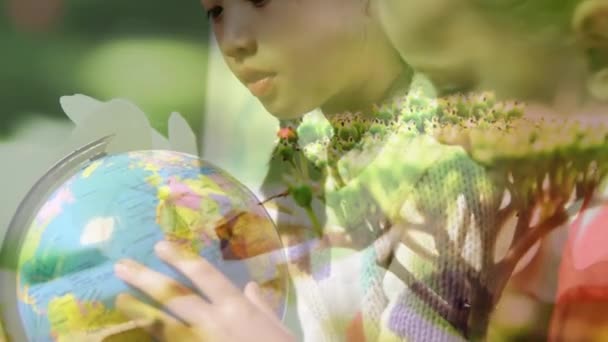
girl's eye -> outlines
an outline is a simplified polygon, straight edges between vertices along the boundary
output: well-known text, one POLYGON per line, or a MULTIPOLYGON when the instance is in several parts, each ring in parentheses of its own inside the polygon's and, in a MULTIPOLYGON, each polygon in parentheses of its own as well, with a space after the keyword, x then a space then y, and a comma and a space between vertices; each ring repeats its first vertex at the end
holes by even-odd
POLYGON ((220 6, 215 6, 206 12, 209 19, 218 19, 221 15, 223 12, 223 8, 220 6))
POLYGON ((266 5, 270 0, 248 0, 256 7, 262 7, 266 5))

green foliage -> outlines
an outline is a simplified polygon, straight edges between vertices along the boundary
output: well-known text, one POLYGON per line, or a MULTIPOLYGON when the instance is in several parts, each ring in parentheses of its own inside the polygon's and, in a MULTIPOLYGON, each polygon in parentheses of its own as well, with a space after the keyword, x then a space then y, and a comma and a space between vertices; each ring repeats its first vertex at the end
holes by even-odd
MULTIPOLYGON (((339 173, 351 179, 363 171, 381 153, 390 154, 392 144, 401 144, 401 149, 408 148, 408 154, 431 156, 433 147, 425 150, 418 139, 415 145, 407 140, 419 136, 427 136, 446 146, 456 146, 466 151, 466 158, 486 168, 494 183, 508 188, 514 197, 522 201, 520 205, 525 206, 543 193, 543 182, 550 184, 552 197, 569 198, 575 188, 582 191, 598 184, 608 171, 608 126, 594 122, 584 122, 577 118, 551 117, 535 117, 533 113, 524 114, 526 110, 523 104, 516 102, 497 101, 492 93, 460 95, 437 99, 426 97, 414 89, 408 95, 377 108, 375 115, 369 117, 348 113, 331 117, 329 122, 334 131, 303 148, 306 157, 320 167, 334 163, 339 173)), ((391 155, 386 167, 389 174, 377 178, 383 182, 382 187, 396 189, 403 181, 403 170, 400 166, 406 155, 403 149, 399 154, 391 155)), ((304 120, 301 126, 306 131, 323 132, 326 123, 311 123, 304 120)), ((441 153, 448 153, 449 149, 444 148, 441 153)), ((415 161, 409 167, 414 170, 415 161)), ((384 172, 381 166, 376 172, 384 172)), ((419 159, 420 166, 425 163, 419 159)))
MULTIPOLYGON (((58 100, 61 96, 82 93, 105 100, 116 97, 127 97, 141 105, 144 112, 152 114, 151 121, 154 127, 165 133, 167 119, 171 110, 180 111, 197 131, 201 126, 201 117, 204 100, 206 58, 205 43, 209 34, 204 13, 198 2, 163 3, 145 4, 120 1, 70 1, 66 0, 49 27, 42 31, 29 30, 17 23, 27 19, 19 19, 16 15, 29 15, 24 12, 6 12, 4 21, 0 22, 0 37, 3 43, 2 59, 4 67, 0 69, 0 91, 3 95, 1 117, 0 136, 9 134, 25 117, 36 115, 50 116, 65 119, 58 100), (133 49, 140 51, 137 62, 128 60, 134 56, 133 49), (161 50, 153 41, 162 41, 167 49, 161 50), (191 51, 198 49, 204 50, 193 59, 191 51), (131 72, 124 73, 124 65, 128 61, 131 72), (109 49, 121 45, 123 49, 109 49), (176 63, 185 54, 186 58, 176 63), (186 74, 180 70, 189 69, 186 74)), ((37 10, 43 15, 43 7, 37 10)))

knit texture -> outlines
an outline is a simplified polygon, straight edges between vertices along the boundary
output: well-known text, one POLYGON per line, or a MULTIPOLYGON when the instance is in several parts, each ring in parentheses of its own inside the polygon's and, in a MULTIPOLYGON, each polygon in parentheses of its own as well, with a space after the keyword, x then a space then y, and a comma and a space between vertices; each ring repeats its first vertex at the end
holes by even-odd
POLYGON ((369 340, 448 341, 483 337, 493 308, 517 261, 542 235, 566 222, 570 208, 575 201, 588 202, 607 170, 606 128, 572 123, 524 119, 519 104, 495 102, 492 95, 486 93, 442 99, 429 99, 412 90, 407 96, 377 108, 376 117, 363 117, 357 114, 336 115, 326 124, 316 119, 283 126, 277 151, 284 163, 297 171, 284 177, 293 196, 277 200, 290 211, 279 214, 279 230, 287 221, 301 226, 299 240, 311 239, 320 230, 324 242, 306 256, 309 262, 295 261, 289 264, 297 291, 300 315, 306 340, 369 340), (506 217, 517 216, 516 232, 507 252, 499 256, 496 249, 499 234, 505 227, 506 217), (321 170, 310 187, 305 184, 309 169, 321 170), (322 222, 322 229, 311 227, 313 222, 322 222))

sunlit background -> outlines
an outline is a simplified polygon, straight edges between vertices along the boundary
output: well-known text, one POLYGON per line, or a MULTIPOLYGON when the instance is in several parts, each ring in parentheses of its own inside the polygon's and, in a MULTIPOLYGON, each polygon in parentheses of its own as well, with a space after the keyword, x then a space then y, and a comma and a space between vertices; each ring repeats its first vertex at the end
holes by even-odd
POLYGON ((157 2, 106 1, 98 0, 79 1, 73 0, 9 0, 1 7, 0 32, 2 47, 2 67, 0 71, 0 91, 2 98, 0 137, 7 139, 26 119, 43 117, 66 121, 58 100, 60 96, 81 93, 103 100, 119 97, 126 98, 138 104, 150 117, 152 125, 163 133, 167 130, 167 118, 172 111, 179 111, 198 131, 201 126, 206 80, 208 30, 204 12, 197 1, 157 2))

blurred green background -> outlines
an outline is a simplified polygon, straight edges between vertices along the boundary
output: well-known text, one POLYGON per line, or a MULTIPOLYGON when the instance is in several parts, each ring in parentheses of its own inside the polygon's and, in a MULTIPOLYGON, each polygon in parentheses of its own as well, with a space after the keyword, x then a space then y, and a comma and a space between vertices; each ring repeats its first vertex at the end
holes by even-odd
POLYGON ((179 111, 198 132, 201 128, 206 80, 208 29, 204 11, 198 1, 152 2, 140 2, 109 0, 6 0, 0 10, 0 40, 2 44, 0 76, 1 112, 0 139, 6 140, 27 119, 39 116, 67 120, 59 104, 59 96, 81 93, 103 100, 119 97, 131 99, 149 115, 152 125, 162 133, 166 133, 167 119, 172 111, 179 111))

